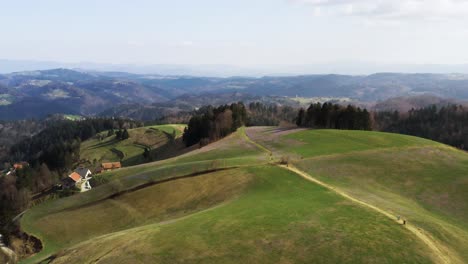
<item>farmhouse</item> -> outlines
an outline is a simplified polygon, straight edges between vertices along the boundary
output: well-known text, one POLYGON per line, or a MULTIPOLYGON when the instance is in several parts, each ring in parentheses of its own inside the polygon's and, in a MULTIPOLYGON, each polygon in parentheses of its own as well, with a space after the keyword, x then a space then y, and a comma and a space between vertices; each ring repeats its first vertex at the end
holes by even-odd
POLYGON ((83 179, 84 179, 91 175, 92 174, 90 170, 88 168, 80 167, 76 169, 75 169, 74 173, 76 173, 83 179))
POLYGON ((78 187, 81 191, 82 192, 88 191, 92 188, 89 182, 91 178, 92 172, 88 169, 83 167, 79 167, 66 178, 62 180, 62 186, 65 188, 70 188, 74 186, 78 187))

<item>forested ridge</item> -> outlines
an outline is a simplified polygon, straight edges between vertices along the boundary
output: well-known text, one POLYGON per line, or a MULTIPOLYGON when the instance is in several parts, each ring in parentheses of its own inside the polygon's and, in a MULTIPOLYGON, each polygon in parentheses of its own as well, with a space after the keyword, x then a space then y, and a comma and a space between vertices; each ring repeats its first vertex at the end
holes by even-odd
POLYGON ((325 103, 324 104, 318 103, 310 105, 306 110, 301 108, 297 114, 296 121, 297 126, 301 127, 318 128, 337 129, 360 130, 371 130, 371 122, 370 113, 365 109, 349 105, 345 107, 339 104, 325 103))
POLYGON ((405 113, 400 113, 397 111, 378 112, 374 114, 375 126, 376 129, 382 131, 396 133, 411 135, 426 138, 447 144, 462 149, 468 150, 468 109, 459 105, 449 105, 441 107, 431 106, 419 109, 413 109, 405 113))
POLYGON ((209 142, 217 140, 226 136, 233 132, 238 128, 246 124, 247 118, 247 112, 243 103, 239 102, 240 103, 234 103, 230 105, 224 105, 217 107, 208 106, 200 109, 191 117, 183 135, 183 140, 188 147, 198 143, 202 145, 208 144, 209 142))

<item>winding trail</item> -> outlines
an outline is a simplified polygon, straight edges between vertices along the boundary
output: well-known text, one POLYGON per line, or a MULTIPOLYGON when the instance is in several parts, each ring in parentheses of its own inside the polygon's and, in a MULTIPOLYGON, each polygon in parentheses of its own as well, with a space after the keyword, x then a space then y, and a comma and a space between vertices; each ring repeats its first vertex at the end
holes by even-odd
MULTIPOLYGON (((313 182, 326 188, 333 191, 343 197, 356 203, 371 209, 384 215, 396 222, 402 225, 402 222, 397 220, 394 214, 390 213, 390 212, 358 199, 353 197, 338 189, 313 177, 306 173, 300 170, 292 165, 278 165, 278 166, 293 172, 301 176, 307 180, 313 182)), ((413 225, 407 223, 401 226, 406 228, 429 247, 437 258, 439 263, 456 263, 460 261, 452 261, 450 254, 446 253, 446 250, 440 249, 441 245, 432 239, 432 238, 419 228, 413 225)))
MULTIPOLYGON (((401 225, 423 242, 432 252, 436 262, 445 264, 456 263, 464 263, 453 254, 449 253, 449 250, 434 239, 422 229, 408 223, 402 225, 402 222, 397 220, 394 214, 386 210, 353 197, 337 188, 318 179, 299 169, 291 164, 285 165, 281 165, 276 163, 276 165, 280 167, 295 173, 307 180, 317 184, 326 188, 351 201, 365 207, 373 210, 387 217, 401 225)), ((243 130, 242 132, 246 139, 260 149, 269 153, 273 153, 273 151, 254 141, 243 130)))

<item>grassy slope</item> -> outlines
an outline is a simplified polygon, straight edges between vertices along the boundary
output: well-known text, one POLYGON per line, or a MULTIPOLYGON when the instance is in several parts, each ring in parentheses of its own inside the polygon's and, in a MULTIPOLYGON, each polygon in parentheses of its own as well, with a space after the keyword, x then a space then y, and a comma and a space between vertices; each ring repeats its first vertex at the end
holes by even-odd
POLYGON ((32 227, 33 233, 39 236, 46 246, 46 250, 34 259, 39 259, 44 256, 59 249, 68 247, 76 243, 93 237, 142 225, 182 216, 196 211, 201 210, 233 198, 245 188, 251 180, 248 175, 231 171, 222 171, 209 174, 205 177, 195 178, 187 178, 159 184, 111 198, 102 200, 96 199, 75 204, 70 199, 62 201, 58 200, 38 208, 42 212, 30 213, 22 222, 24 227, 32 227), (173 192, 174 188, 179 192, 173 192), (236 177, 232 177, 234 173, 236 177))
POLYGON ((284 136, 283 141, 278 141, 278 145, 285 150, 306 157, 341 154, 350 152, 361 151, 376 149, 380 150, 386 148, 400 148, 425 145, 428 146, 441 145, 435 142, 417 137, 403 136, 397 134, 365 131, 353 131, 331 130, 305 130, 284 136))
POLYGON ((130 175, 133 177, 140 175, 164 175, 174 173, 188 173, 191 171, 201 171, 209 169, 239 166, 245 166, 266 163, 267 159, 263 152, 259 150, 256 146, 248 142, 243 136, 243 131, 242 129, 219 141, 203 147, 195 149, 188 153, 170 159, 143 164, 101 174, 105 177, 115 179, 121 178, 130 175))
POLYGON ((99 186, 91 191, 74 196, 42 204, 32 209, 22 218, 21 225, 24 230, 41 238, 46 246, 44 250, 36 256, 25 263, 32 263, 47 256, 58 249, 64 247, 43 234, 44 230, 37 227, 36 222, 43 217, 48 215, 57 213, 61 211, 85 206, 92 203, 105 199, 115 193, 131 189, 150 182, 167 179, 220 168, 238 166, 245 166, 264 163, 263 159, 255 157, 255 154, 263 154, 245 140, 238 131, 230 136, 209 146, 185 154, 179 157, 172 158, 167 160, 154 162, 125 168, 101 174, 94 177, 102 177, 112 180, 107 184, 99 186), (253 155, 248 157, 236 157, 236 153, 240 153, 243 148, 253 155), (211 156, 215 156, 219 159, 213 160, 205 160, 197 155, 201 154, 211 156), (218 147, 223 148, 228 146, 223 153, 227 159, 214 153, 218 153, 218 147), (186 159, 181 162, 180 159, 186 159))
MULTIPOLYGON (((378 214, 353 204, 317 185, 307 182, 295 174, 277 167, 265 166, 238 169, 225 176, 213 176, 222 178, 229 184, 232 180, 249 179, 248 187, 239 197, 222 206, 171 222, 155 223, 99 237, 79 244, 61 253, 53 263, 83 263, 98 259, 102 263, 235 263, 243 262, 252 263, 303 262, 312 263, 400 263, 405 261, 411 263, 431 263, 424 247, 404 229, 378 214)), ((147 200, 151 191, 145 194, 134 194, 125 201, 141 214, 150 208, 142 200, 147 200)), ((86 211, 100 213, 92 208, 80 208, 73 212, 64 212, 57 215, 48 217, 48 220, 74 218, 86 211)), ((183 194, 174 194, 174 199, 160 201, 160 204, 177 204, 182 200, 183 208, 199 203, 197 199, 184 199, 183 194)), ((196 186, 188 184, 188 192, 180 191, 194 195, 192 190, 199 189, 197 181, 212 182, 213 174, 191 179, 196 186)), ((101 222, 102 215, 87 214, 83 220, 90 223, 101 222)), ((66 236, 56 235, 55 239, 63 241, 64 237, 83 236, 73 228, 72 234, 62 231, 66 236)), ((165 195, 178 186, 171 183, 160 189, 165 195)), ((210 201, 213 191, 225 192, 211 186, 206 189, 210 201)), ((132 212, 129 220, 143 218, 132 212)), ((122 210, 116 209, 101 213, 105 215, 122 210)), ((50 224, 44 223, 44 228, 51 229, 50 224)), ((221 189, 227 187, 214 184, 221 189)))
POLYGON ((166 125, 158 125, 152 126, 150 127, 158 130, 163 131, 169 134, 173 134, 175 130, 176 137, 178 137, 182 135, 184 130, 186 126, 185 124, 168 124, 166 125))
MULTIPOLYGON (((184 125, 163 125, 159 126, 143 127, 129 130, 130 139, 120 141, 115 139, 115 136, 107 137, 100 141, 97 137, 83 142, 81 146, 80 158, 92 162, 95 160, 98 162, 120 161, 121 157, 118 153, 120 150, 124 155, 122 160, 123 166, 133 165, 144 162, 142 154, 143 154, 145 146, 156 148, 163 145, 169 141, 169 137, 175 131, 176 138, 180 136, 183 130, 184 125)), ((107 132, 102 132, 103 137, 107 135, 107 132)))
POLYGON ((353 196, 402 216, 427 231, 444 244, 449 246, 449 251, 468 262, 468 193, 468 154, 438 143, 418 138, 384 133, 357 131, 314 130, 316 131, 303 131, 278 137, 276 146, 283 151, 294 153, 301 156, 295 161, 298 167, 321 180, 338 187, 353 196))
POLYGON ((404 230, 384 217, 348 202, 328 191, 277 167, 244 167, 266 162, 267 156, 247 141, 241 131, 225 139, 177 158, 128 168, 103 175, 115 180, 86 193, 41 205, 28 212, 22 220, 22 228, 42 238, 46 250, 24 263, 32 263, 84 240, 77 251, 65 251, 57 261, 69 263, 75 261, 81 262, 86 258, 99 258, 104 262, 125 262, 127 256, 138 262, 173 262, 174 258, 191 262, 238 262, 240 258, 248 262, 263 260, 274 263, 280 255, 286 260, 297 262, 312 260, 318 262, 376 262, 383 263, 400 262, 405 259, 421 263, 431 262, 423 245, 404 230), (168 178, 198 171, 232 165, 243 167, 196 177, 186 184, 172 182, 147 188, 110 199, 105 199, 113 193, 134 187, 154 180, 168 178), (159 222, 182 216, 227 200, 232 200, 227 205, 173 222, 159 222), (205 178, 220 178, 227 186, 217 181, 205 178), (115 250, 103 258, 109 248, 124 250, 115 250), (221 186, 233 188, 227 193, 221 186), (205 196, 199 198, 198 192, 205 196))

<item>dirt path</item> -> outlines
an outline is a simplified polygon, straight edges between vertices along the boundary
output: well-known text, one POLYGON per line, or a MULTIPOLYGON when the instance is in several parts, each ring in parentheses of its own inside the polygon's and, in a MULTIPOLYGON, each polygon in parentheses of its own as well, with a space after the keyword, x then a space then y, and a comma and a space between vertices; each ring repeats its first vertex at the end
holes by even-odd
MULTIPOLYGON (((463 263, 456 255, 450 252, 447 248, 436 241, 428 234, 421 229, 411 224, 407 223, 403 226, 430 248, 432 252, 437 263, 442 263, 446 264, 453 263, 463 263)), ((309 181, 313 182, 330 190, 345 198, 363 206, 371 209, 377 212, 386 216, 399 224, 402 224, 402 222, 397 220, 395 215, 388 211, 377 207, 373 205, 353 197, 338 189, 331 185, 321 181, 302 171, 292 165, 278 165, 278 166, 288 170, 297 174, 309 181)), ((259 148, 269 153, 273 152, 260 144, 254 141, 243 131, 245 136, 247 140, 259 148)))
MULTIPOLYGON (((354 202, 378 212, 386 216, 396 222, 402 225, 401 221, 396 220, 396 216, 388 211, 384 210, 373 205, 363 201, 355 198, 334 187, 315 178, 291 165, 288 166, 284 165, 278 165, 281 167, 297 174, 308 180, 324 187, 328 189, 333 191, 343 197, 354 202)), ((422 230, 414 225, 408 223, 403 226, 411 232, 429 247, 433 251, 434 255, 438 260, 438 263, 461 263, 458 259, 453 259, 446 249, 444 250, 441 249, 443 246, 438 243, 422 230)))
POLYGON ((245 127, 241 127, 240 130, 241 130, 240 132, 243 138, 248 142, 252 144, 261 150, 267 152, 270 156, 272 153, 273 152, 262 145, 252 140, 247 134, 245 130, 246 129, 245 127))

